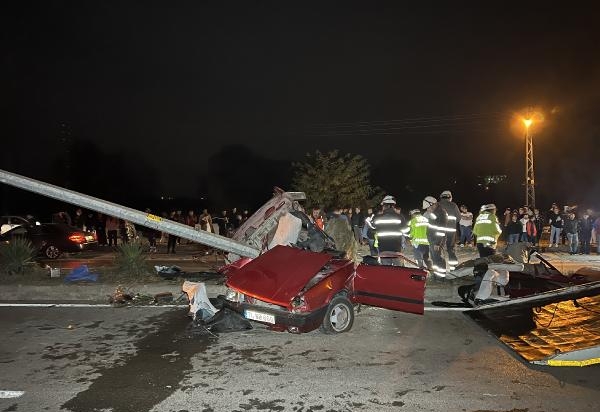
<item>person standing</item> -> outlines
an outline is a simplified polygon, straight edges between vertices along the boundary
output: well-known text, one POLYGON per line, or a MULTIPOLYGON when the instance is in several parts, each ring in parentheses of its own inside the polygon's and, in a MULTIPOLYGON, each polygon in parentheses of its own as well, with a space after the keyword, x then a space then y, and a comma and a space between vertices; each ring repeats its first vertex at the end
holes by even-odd
MULTIPOLYGON (((167 254, 171 253, 176 254, 175 249, 177 244, 178 236, 172 234, 168 234, 167 249, 167 254)), ((176 211, 172 211, 170 215, 170 219, 177 222, 178 220, 177 212, 176 211)))
POLYGON ((429 227, 428 219, 422 215, 420 209, 414 209, 409 212, 411 217, 409 224, 410 229, 409 234, 410 241, 413 247, 413 254, 416 261, 420 268, 425 268, 432 269, 432 263, 429 257, 429 242, 427 237, 428 225, 429 227))
POLYGON ((362 228, 363 226, 365 217, 360 208, 356 207, 351 217, 351 223, 353 230, 356 242, 360 244, 362 240, 361 237, 362 228))
POLYGON ((519 242, 521 235, 523 232, 523 224, 518 219, 518 214, 514 212, 511 216, 511 220, 506 227, 507 237, 507 246, 519 242))
POLYGON ((536 228, 536 238, 534 243, 532 244, 536 245, 540 245, 540 241, 543 231, 544 224, 544 220, 543 215, 542 217, 538 208, 534 208, 534 220, 536 228))
MULTIPOLYGON (((402 252, 402 238, 408 230, 407 224, 395 210, 394 207, 396 204, 394 197, 388 195, 384 197, 381 203, 383 209, 382 213, 376 216, 372 221, 376 231, 375 235, 376 239, 375 246, 378 248, 380 257, 386 252, 390 252, 391 255, 402 252)), ((400 259, 397 257, 382 257, 380 262, 385 265, 400 266, 400 259)))
POLYGON ((423 216, 428 220, 427 235, 429 246, 429 250, 432 262, 431 269, 434 274, 442 278, 446 276, 446 262, 442 255, 442 245, 445 240, 445 234, 438 225, 439 220, 438 215, 445 216, 445 213, 436 213, 437 199, 432 196, 426 196, 422 202, 423 216))
POLYGON ((460 205, 460 222, 459 220, 460 237, 459 246, 463 247, 471 244, 472 240, 472 235, 473 215, 468 209, 466 205, 460 205))
POLYGON ((106 229, 108 237, 108 246, 117 246, 117 240, 119 228, 119 219, 112 216, 107 216, 106 221, 106 229))
POLYGON ((97 213, 95 221, 96 227, 96 232, 98 243, 101 246, 107 246, 106 222, 106 217, 101 213, 97 213))
POLYGON ((561 232, 563 228, 563 220, 561 216, 559 207, 555 203, 550 211, 549 218, 549 222, 551 229, 551 231, 549 243, 549 247, 558 247, 561 241, 561 232))
POLYGON ((373 220, 375 216, 371 207, 367 211, 367 216, 364 221, 361 233, 362 239, 368 243, 370 251, 370 256, 377 256, 379 253, 375 245, 375 227, 373 224, 373 220))
POLYGON ((590 245, 592 233, 593 225, 593 219, 591 216, 591 212, 588 208, 584 213, 580 221, 580 254, 590 254, 590 245))
POLYGON ((535 245, 537 240, 537 228, 534 215, 533 213, 528 215, 528 219, 525 225, 525 228, 527 237, 526 241, 532 245, 535 245))
POLYGON ((577 253, 579 244, 579 222, 576 218, 575 212, 573 210, 569 212, 568 217, 564 223, 564 229, 569 242, 569 252, 572 256, 577 253))
POLYGON ((480 257, 486 257, 495 254, 497 245, 498 238, 502 232, 496 216, 496 206, 493 204, 486 204, 481 206, 480 212, 476 219, 473 229, 473 233, 476 237, 477 248, 480 257))
POLYGON ((458 264, 458 260, 455 252, 457 224, 461 218, 461 214, 457 204, 453 202, 452 194, 449 190, 445 190, 440 195, 440 200, 438 203, 437 209, 441 209, 446 215, 446 222, 442 226, 444 226, 446 251, 448 255, 448 264, 452 270, 454 266, 458 264))

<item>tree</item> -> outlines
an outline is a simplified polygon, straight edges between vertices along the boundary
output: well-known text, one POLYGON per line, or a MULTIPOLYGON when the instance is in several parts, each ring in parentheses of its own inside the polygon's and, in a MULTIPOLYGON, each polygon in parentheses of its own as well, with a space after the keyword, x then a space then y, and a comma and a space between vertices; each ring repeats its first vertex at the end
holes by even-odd
POLYGON ((375 199, 382 196, 381 189, 374 187, 370 184, 370 166, 367 160, 359 155, 346 154, 342 156, 337 149, 324 154, 318 150, 313 154, 307 153, 305 162, 293 162, 293 185, 295 190, 306 192, 308 204, 327 208, 338 207, 359 206, 368 203, 375 203, 375 199))

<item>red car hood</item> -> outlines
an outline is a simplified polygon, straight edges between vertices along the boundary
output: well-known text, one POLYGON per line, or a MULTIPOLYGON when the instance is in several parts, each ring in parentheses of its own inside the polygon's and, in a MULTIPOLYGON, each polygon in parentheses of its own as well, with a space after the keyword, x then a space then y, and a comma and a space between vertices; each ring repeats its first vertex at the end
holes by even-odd
POLYGON ((276 247, 259 256, 238 270, 233 271, 226 282, 227 286, 245 294, 270 303, 287 307, 291 301, 332 257, 325 253, 316 253, 285 246, 276 246, 276 247))

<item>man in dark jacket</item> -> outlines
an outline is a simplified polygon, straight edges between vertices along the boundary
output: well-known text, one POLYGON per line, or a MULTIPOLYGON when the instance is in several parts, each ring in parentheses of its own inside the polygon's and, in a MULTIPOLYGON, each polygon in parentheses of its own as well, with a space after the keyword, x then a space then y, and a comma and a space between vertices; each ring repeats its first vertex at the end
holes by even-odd
POLYGON ((439 203, 438 201, 436 209, 445 212, 445 223, 441 224, 444 227, 446 248, 448 256, 448 264, 451 268, 459 263, 458 261, 455 250, 457 225, 461 217, 460 211, 456 203, 452 202, 452 193, 448 190, 446 190, 441 193, 439 203))
POLYGON ((564 224, 564 229, 567 236, 569 242, 570 254, 573 255, 577 253, 578 249, 579 241, 578 237, 579 233, 579 222, 576 218, 575 211, 570 211, 567 219, 564 224))
POLYGON ((590 247, 593 225, 594 220, 591 214, 591 210, 587 209, 584 213, 580 221, 580 254, 590 254, 590 247))
MULTIPOLYGON (((402 238, 408 231, 407 221, 395 211, 394 207, 397 203, 393 197, 388 195, 384 197, 382 202, 383 212, 373 218, 373 224, 376 230, 376 242, 375 247, 378 248, 380 256, 386 252, 402 252, 402 238)), ((396 257, 382 257, 381 263, 387 265, 400 265, 400 259, 396 257)))
POLYGON ((559 243, 561 243, 561 232, 563 228, 563 220, 558 205, 554 204, 551 209, 549 215, 549 222, 551 229, 550 241, 549 247, 558 247, 559 243))

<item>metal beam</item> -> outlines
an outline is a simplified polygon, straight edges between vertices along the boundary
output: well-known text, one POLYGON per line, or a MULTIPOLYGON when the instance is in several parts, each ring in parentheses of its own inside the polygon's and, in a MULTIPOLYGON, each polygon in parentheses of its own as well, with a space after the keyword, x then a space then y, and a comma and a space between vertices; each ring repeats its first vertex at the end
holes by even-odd
POLYGON ((91 210, 112 216, 189 240, 196 242, 221 250, 234 253, 240 256, 253 258, 261 254, 258 249, 237 241, 205 231, 198 231, 186 225, 127 207, 43 182, 6 171, 0 169, 0 182, 9 185, 91 210))

